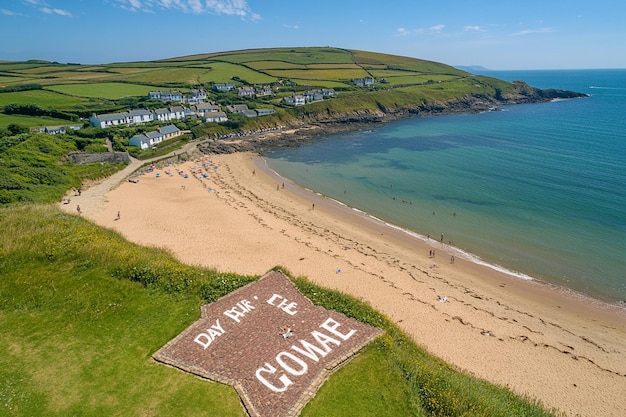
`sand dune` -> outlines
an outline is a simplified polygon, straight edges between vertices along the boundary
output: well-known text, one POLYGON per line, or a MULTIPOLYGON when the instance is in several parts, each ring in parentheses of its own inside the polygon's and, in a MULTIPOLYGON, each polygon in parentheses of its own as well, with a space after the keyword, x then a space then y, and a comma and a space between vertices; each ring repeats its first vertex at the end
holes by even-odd
POLYGON ((166 248, 183 262, 245 274, 261 275, 278 264, 297 275, 303 275, 320 285, 339 290, 366 301, 396 322, 421 345, 448 362, 492 382, 508 386, 517 393, 528 395, 572 416, 626 416, 626 313, 623 308, 609 306, 535 282, 521 280, 472 263, 458 256, 450 263, 455 250, 436 241, 419 239, 299 187, 271 172, 257 155, 243 154, 199 156, 195 161, 164 167, 140 177, 137 183, 123 182, 116 188, 102 186, 91 194, 89 188, 62 208, 75 213, 76 204, 81 204, 83 215, 100 225, 116 230, 129 240, 144 245, 166 248), (428 256, 431 250, 436 250, 436 257, 428 256), (208 176, 198 178, 199 171, 208 176))

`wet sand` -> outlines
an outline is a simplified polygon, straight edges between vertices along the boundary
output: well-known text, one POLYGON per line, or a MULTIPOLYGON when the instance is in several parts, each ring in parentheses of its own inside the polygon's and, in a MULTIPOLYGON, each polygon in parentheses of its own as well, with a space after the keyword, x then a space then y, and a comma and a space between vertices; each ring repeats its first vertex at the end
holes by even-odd
POLYGON ((262 159, 250 152, 227 155, 198 156, 196 160, 179 165, 164 167, 139 177, 137 184, 125 181, 87 189, 62 208, 75 214, 76 203, 81 205, 82 215, 105 227, 115 230, 132 242, 166 249, 183 262, 243 274, 261 275, 279 264, 297 276, 306 276, 317 284, 342 291, 367 302, 390 318, 427 350, 463 370, 536 399, 571 416, 626 416, 626 311, 534 281, 524 281, 457 257, 451 262, 452 249, 435 240, 422 240, 386 225, 359 212, 303 189, 270 171, 262 159), (206 177, 197 178, 201 168, 206 177))

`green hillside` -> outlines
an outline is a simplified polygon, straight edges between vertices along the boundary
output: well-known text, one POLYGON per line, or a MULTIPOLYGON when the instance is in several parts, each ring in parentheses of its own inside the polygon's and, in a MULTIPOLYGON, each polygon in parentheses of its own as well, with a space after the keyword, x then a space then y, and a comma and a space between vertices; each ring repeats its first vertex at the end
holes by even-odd
MULTIPOLYGON (((195 88, 203 88, 209 92, 209 100, 222 104, 247 103, 252 108, 259 106, 270 106, 280 113, 280 119, 284 121, 302 116, 281 101, 285 96, 317 88, 334 88, 338 94, 332 99, 340 102, 347 99, 354 103, 353 97, 366 96, 379 91, 399 92, 410 96, 405 100, 397 103, 398 108, 414 109, 414 104, 431 100, 446 101, 451 99, 458 100, 468 96, 484 96, 498 90, 501 96, 514 91, 512 84, 485 77, 478 77, 444 64, 412 58, 362 51, 326 47, 320 48, 297 48, 256 49, 197 55, 145 62, 114 63, 97 65, 63 64, 37 61, 21 62, 0 62, 0 112, 6 105, 26 103, 65 112, 76 119, 85 118, 91 114, 121 111, 133 107, 155 107, 158 103, 147 103, 147 91, 173 88, 185 92, 195 88), (251 85, 258 86, 269 85, 277 92, 275 96, 254 101, 231 94, 214 92, 211 88, 215 83, 231 83, 236 87, 251 85), (355 85, 353 79, 373 78, 376 83, 365 88, 355 85)), ((378 112, 380 107, 368 97, 364 101, 369 111, 378 112)), ((328 119, 337 115, 327 114, 328 119)))
MULTIPOLYGON (((201 304, 212 301, 257 278, 237 275, 184 265, 162 250, 140 247, 126 241, 114 232, 100 228, 79 217, 63 213, 53 206, 29 205, 0 209, 0 327, 0 416, 245 416, 234 388, 222 384, 209 382, 151 360, 151 355, 199 317, 201 304)), ((428 354, 414 344, 387 319, 364 304, 341 294, 314 286, 304 278, 295 279, 297 287, 313 302, 384 329, 387 333, 371 344, 355 359, 334 374, 302 412, 301 416, 512 416, 550 416, 540 407, 499 388, 460 372, 428 354)))

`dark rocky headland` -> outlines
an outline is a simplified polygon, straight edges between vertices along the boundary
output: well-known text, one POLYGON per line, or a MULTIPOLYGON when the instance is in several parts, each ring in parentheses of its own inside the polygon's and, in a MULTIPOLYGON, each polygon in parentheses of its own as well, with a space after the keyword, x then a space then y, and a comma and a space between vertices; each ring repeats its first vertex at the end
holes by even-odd
POLYGON ((451 114, 468 113, 477 113, 487 111, 497 111, 499 106, 503 106, 519 104, 542 103, 560 99, 568 99, 588 97, 588 94, 558 89, 540 89, 530 86, 523 81, 512 81, 514 88, 512 93, 492 96, 472 94, 459 99, 442 102, 431 102, 388 109, 365 110, 332 114, 320 112, 290 121, 282 131, 269 134, 261 133, 247 135, 243 137, 223 138, 205 138, 197 145, 200 151, 207 154, 220 154, 240 152, 256 152, 262 154, 272 149, 284 147, 296 147, 313 140, 317 137, 344 131, 366 129, 378 124, 411 117, 424 117, 451 114))

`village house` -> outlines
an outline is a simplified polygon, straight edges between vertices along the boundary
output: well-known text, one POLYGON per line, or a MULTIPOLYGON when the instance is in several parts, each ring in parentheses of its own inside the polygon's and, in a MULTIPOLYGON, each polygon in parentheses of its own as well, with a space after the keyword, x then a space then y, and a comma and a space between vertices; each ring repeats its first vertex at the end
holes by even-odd
POLYGON ((244 97, 252 98, 256 97, 256 91, 254 87, 250 86, 243 86, 238 88, 238 95, 244 97))
POLYGON ((168 102, 191 103, 201 103, 207 98, 207 94, 205 90, 201 89, 192 89, 187 96, 178 91, 150 91, 147 96, 151 99, 155 99, 168 102))
POLYGON ((205 90, 203 89, 192 89, 186 99, 187 103, 191 104, 198 103, 203 103, 207 98, 207 94, 205 90))
POLYGON ((164 122, 172 120, 170 108, 159 108, 154 110, 154 118, 160 122, 164 122))
POLYGON ((218 91, 231 91, 236 87, 232 84, 228 83, 215 83, 217 84, 213 84, 213 90, 218 91))
POLYGON ((207 112, 203 113, 203 121, 206 122, 223 122, 228 121, 228 118, 225 112, 221 111, 214 111, 210 112, 207 112))
POLYGON ((262 116, 271 114, 275 113, 275 110, 271 108, 264 108, 260 109, 256 109, 258 116, 262 116))
POLYGON ((131 119, 131 124, 137 124, 146 123, 154 121, 154 115, 151 111, 144 109, 135 109, 129 111, 131 119))
POLYGON ((271 96, 275 95, 275 94, 271 87, 267 85, 265 85, 258 89, 257 88, 256 95, 259 96, 271 96))
POLYGON ((90 118, 90 122, 93 126, 103 128, 119 125, 129 125, 133 122, 131 116, 129 112, 124 112, 122 113, 114 113, 98 115, 94 113, 90 118))
POLYGON ((174 125, 167 125, 155 131, 148 132, 135 135, 129 139, 129 145, 138 147, 143 150, 153 147, 165 140, 181 135, 183 133, 174 125))
POLYGON ((217 112, 221 111, 221 110, 220 106, 214 103, 201 103, 191 107, 191 111, 199 117, 204 117, 206 113, 217 112))
POLYGON ((157 99, 163 101, 179 102, 183 102, 183 94, 179 91, 152 91, 147 95, 152 99, 157 99))
POLYGON ((306 104, 306 99, 304 95, 298 94, 293 94, 293 95, 285 97, 284 100, 286 104, 294 106, 301 106, 306 104))
POLYGON ((190 115, 189 111, 186 111, 186 108, 182 106, 174 106, 170 107, 171 116, 172 120, 181 120, 190 115))
POLYGON ((66 130, 65 126, 47 126, 39 128, 39 132, 42 133, 53 134, 51 135, 60 134, 65 134, 66 130))
POLYGON ((354 85, 363 87, 364 86, 368 86, 373 85, 376 81, 374 78, 370 77, 365 77, 367 78, 353 79, 351 80, 354 85))

